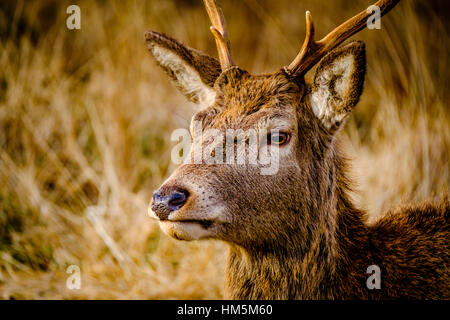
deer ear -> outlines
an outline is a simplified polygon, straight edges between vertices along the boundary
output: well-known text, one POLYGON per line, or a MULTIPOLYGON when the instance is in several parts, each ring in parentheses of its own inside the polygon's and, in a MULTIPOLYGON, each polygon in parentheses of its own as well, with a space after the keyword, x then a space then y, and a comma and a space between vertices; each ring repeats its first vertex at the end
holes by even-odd
POLYGON ((178 41, 160 33, 153 31, 146 31, 145 36, 146 42, 149 50, 158 63, 173 81, 178 89, 191 101, 205 107, 211 105, 215 100, 214 82, 221 73, 221 67, 219 61, 197 50, 184 45, 178 41))
POLYGON ((321 60, 316 72, 310 95, 310 101, 313 112, 326 128, 333 132, 339 128, 345 118, 351 111, 358 101, 362 92, 364 82, 365 68, 365 47, 363 42, 358 41, 354 41, 332 51, 321 60))

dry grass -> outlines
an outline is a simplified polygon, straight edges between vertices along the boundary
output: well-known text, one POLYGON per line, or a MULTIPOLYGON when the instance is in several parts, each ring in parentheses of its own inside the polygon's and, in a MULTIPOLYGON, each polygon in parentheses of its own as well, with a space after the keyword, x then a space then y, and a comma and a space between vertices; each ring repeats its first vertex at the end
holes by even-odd
MULTIPOLYGON (((146 216, 147 205, 152 192, 173 169, 170 159, 170 134, 173 129, 186 126, 194 108, 172 87, 146 51, 142 33, 148 29, 163 31, 215 56, 214 43, 209 33, 206 15, 199 1, 79 1, 82 13, 82 30, 68 31, 65 26, 67 2, 43 1, 5 1, 0 7, 0 298, 59 298, 122 299, 221 298, 226 245, 216 242, 177 242, 161 234, 157 225, 146 216), (82 275, 82 290, 67 290, 65 269, 72 264, 80 265, 82 275)), ((382 19, 382 30, 363 31, 357 38, 366 41, 368 52, 368 74, 362 99, 342 134, 347 151, 353 160, 355 181, 360 192, 354 198, 375 217, 391 205, 410 200, 423 200, 449 191, 450 112, 448 103, 449 33, 444 1, 436 1, 434 9, 424 1, 403 1, 388 17, 382 19)), ((233 51, 239 65, 253 72, 269 72, 287 64, 295 55, 303 38, 305 9, 312 11, 319 37, 344 19, 366 7, 370 1, 277 1, 222 1, 228 21, 233 51)))

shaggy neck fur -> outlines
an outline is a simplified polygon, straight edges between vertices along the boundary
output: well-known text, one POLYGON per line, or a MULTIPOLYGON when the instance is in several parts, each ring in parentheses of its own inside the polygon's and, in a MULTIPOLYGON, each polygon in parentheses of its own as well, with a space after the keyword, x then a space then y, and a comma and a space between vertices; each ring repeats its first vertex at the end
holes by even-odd
POLYGON ((353 207, 347 195, 349 183, 345 176, 345 164, 342 158, 336 154, 328 156, 325 164, 328 168, 325 174, 318 179, 313 174, 309 180, 311 196, 321 200, 312 202, 308 207, 309 212, 304 212, 305 208, 295 208, 294 212, 278 214, 305 214, 310 217, 310 223, 305 228, 298 227, 298 234, 292 234, 291 243, 279 248, 245 248, 234 245, 230 246, 227 268, 227 294, 234 299, 333 299, 351 297, 346 292, 359 296, 365 293, 357 291, 354 287, 365 287, 367 260, 367 246, 368 240, 363 213, 353 207))

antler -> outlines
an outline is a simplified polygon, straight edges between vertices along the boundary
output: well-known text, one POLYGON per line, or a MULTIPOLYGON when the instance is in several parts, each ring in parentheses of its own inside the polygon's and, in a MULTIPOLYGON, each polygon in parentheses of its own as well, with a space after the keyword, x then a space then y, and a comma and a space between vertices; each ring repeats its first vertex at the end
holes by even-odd
POLYGON ((218 7, 215 0, 203 0, 209 17, 211 21, 212 25, 210 29, 215 39, 218 51, 221 67, 223 71, 230 67, 234 65, 234 63, 231 54, 231 49, 229 41, 227 37, 226 25, 224 17, 220 7, 218 7))
MULTIPOLYGON (((323 57, 331 50, 350 37, 360 31, 366 26, 367 20, 371 14, 365 10, 340 25, 319 41, 314 41, 314 27, 311 15, 309 11, 306 12, 306 37, 299 53, 289 66, 284 68, 287 73, 293 75, 303 75, 310 69, 323 57)), ((373 5, 380 7, 380 16, 382 16, 391 10, 400 0, 380 0, 373 5)))

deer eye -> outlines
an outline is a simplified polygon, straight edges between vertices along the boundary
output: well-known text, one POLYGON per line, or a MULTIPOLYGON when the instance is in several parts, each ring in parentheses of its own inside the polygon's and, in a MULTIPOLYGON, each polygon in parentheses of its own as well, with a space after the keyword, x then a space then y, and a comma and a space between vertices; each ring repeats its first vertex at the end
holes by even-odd
POLYGON ((269 144, 283 145, 290 141, 290 134, 289 134, 285 132, 280 132, 278 133, 274 133, 268 134, 267 141, 268 145, 269 144))

